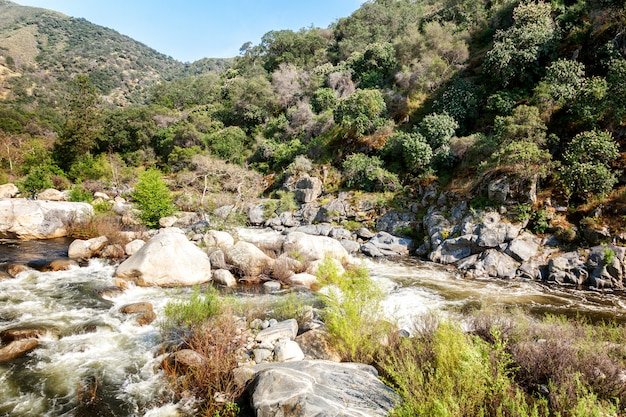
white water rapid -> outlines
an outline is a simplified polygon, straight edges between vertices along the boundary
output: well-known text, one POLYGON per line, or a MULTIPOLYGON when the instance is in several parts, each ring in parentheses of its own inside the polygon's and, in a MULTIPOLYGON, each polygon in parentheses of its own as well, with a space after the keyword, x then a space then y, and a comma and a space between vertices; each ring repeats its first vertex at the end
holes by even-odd
POLYGON ((160 358, 154 355, 159 341, 158 323, 140 327, 131 316, 120 313, 120 306, 145 300, 152 303, 158 315, 167 301, 167 291, 154 288, 131 288, 110 301, 100 297, 96 290, 111 286, 114 268, 101 261, 92 261, 88 266, 65 271, 43 273, 35 271, 23 272, 14 279, 0 280, 0 331, 15 328, 43 328, 48 330, 39 340, 40 345, 25 357, 0 365, 0 416, 70 416, 81 415, 80 396, 89 397, 90 389, 96 389, 101 403, 89 408, 104 416, 173 416, 178 414, 169 399, 164 378, 158 367, 160 358))

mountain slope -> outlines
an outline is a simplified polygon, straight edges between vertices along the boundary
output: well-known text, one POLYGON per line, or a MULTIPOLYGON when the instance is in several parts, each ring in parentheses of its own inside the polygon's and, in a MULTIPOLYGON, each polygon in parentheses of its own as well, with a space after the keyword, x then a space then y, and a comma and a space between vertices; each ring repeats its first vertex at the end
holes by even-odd
POLYGON ((77 74, 89 74, 92 81, 108 101, 118 104, 142 101, 146 88, 162 80, 168 80, 191 73, 205 72, 222 68, 229 60, 218 60, 189 64, 179 62, 111 29, 45 9, 21 6, 6 0, 0 0, 0 97, 23 101, 25 94, 31 100, 53 102, 58 83, 72 78, 77 74))

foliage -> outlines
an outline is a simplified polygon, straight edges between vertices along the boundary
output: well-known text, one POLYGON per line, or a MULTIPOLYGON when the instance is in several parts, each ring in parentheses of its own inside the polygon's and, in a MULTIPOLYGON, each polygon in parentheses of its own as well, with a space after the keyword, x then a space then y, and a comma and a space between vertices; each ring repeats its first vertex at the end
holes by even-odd
POLYGON ((53 183, 51 178, 52 174, 53 174, 49 168, 41 166, 38 166, 33 168, 27 176, 18 185, 19 188, 24 191, 29 195, 33 195, 48 188, 53 188, 53 183))
POLYGON ((77 183, 69 190, 68 201, 75 202, 91 202, 93 199, 93 195, 90 191, 86 189, 79 183, 77 183))
POLYGON ((529 180, 535 177, 542 179, 546 178, 551 169, 552 159, 551 154, 546 150, 539 149, 538 144, 524 141, 515 141, 509 143, 501 148, 491 156, 492 166, 499 168, 505 168, 511 171, 522 180, 529 180))
POLYGON ((592 194, 605 194, 617 183, 617 174, 611 170, 611 164, 619 155, 617 145, 609 133, 595 130, 583 132, 575 136, 567 147, 563 157, 563 163, 560 174, 568 193, 572 195, 584 196, 592 194))
POLYGON ((548 92, 553 99, 565 101, 572 100, 576 97, 585 80, 585 69, 584 64, 572 60, 559 59, 552 63, 546 70, 546 75, 544 79, 548 86, 548 92))
POLYGON ((316 90, 311 100, 312 108, 316 113, 320 113, 327 110, 334 110, 338 102, 338 99, 334 90, 330 88, 321 88, 316 90))
POLYGON ((333 343, 345 360, 367 363, 371 363, 378 348, 378 343, 392 327, 383 322, 381 314, 383 295, 383 291, 371 279, 367 271, 363 266, 347 270, 341 277, 335 268, 327 265, 332 261, 325 260, 325 267, 321 267, 317 277, 320 284, 329 286, 325 292, 324 300, 325 306, 322 312, 324 320, 333 343))
POLYGON ((100 132, 99 115, 98 111, 99 99, 98 92, 87 75, 78 75, 70 84, 72 89, 69 106, 69 113, 63 128, 62 133, 55 144, 54 154, 56 161, 61 168, 69 169, 78 157, 85 155, 95 149, 100 132))
POLYGON ((532 2, 522 2, 513 10, 514 25, 505 30, 498 30, 495 35, 493 47, 488 51, 484 62, 486 73, 496 79, 504 86, 508 85, 517 81, 525 83, 531 81, 539 71, 540 67, 539 60, 551 52, 556 33, 556 27, 551 16, 551 4, 541 1, 536 3, 532 2))
POLYGON ((241 164, 244 162, 246 154, 246 150, 249 146, 249 141, 247 135, 241 128, 235 126, 231 126, 207 136, 207 146, 213 155, 219 158, 235 163, 241 164))
POLYGON ((203 322, 219 313, 221 307, 217 290, 213 287, 209 286, 203 291, 198 287, 194 287, 192 292, 187 300, 181 301, 172 301, 167 303, 164 310, 166 318, 162 325, 165 332, 174 332, 187 331, 202 324, 203 322))
POLYGON ((382 166, 382 161, 376 156, 369 156, 359 153, 355 153, 347 156, 343 163, 343 175, 348 187, 353 187, 362 189, 366 191, 396 191, 399 187, 399 182, 397 176, 385 170, 382 166))
POLYGON ((171 195, 166 183, 161 177, 161 172, 156 169, 149 169, 141 174, 132 194, 132 198, 135 204, 140 211, 140 218, 147 226, 154 227, 158 226, 160 219, 174 213, 173 197, 171 195))
POLYGON ((499 139, 500 143, 505 144, 516 141, 523 141, 529 143, 534 143, 541 146, 545 143, 547 127, 541 118, 537 106, 519 105, 513 109, 512 114, 508 116, 496 116, 494 123, 494 135, 499 139))
POLYGON ((386 105, 381 92, 373 89, 358 89, 348 97, 341 100, 334 112, 335 122, 343 126, 352 136, 357 137, 374 132, 379 127, 383 125, 385 121, 384 117, 386 113, 386 105))
POLYGON ((418 130, 432 149, 437 149, 443 146, 449 145, 450 141, 459 125, 453 117, 445 113, 433 113, 424 117, 417 127, 418 130))

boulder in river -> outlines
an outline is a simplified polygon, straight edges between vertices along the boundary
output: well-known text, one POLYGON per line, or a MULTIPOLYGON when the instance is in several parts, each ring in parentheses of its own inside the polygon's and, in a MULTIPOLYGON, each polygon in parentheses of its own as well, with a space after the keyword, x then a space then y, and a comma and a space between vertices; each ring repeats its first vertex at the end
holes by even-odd
POLYGON ((134 282, 140 286, 159 286, 164 287, 189 286, 201 284, 211 280, 211 266, 208 256, 205 252, 189 241, 179 229, 162 229, 157 235, 152 238, 133 255, 119 265, 115 273, 115 277, 134 282))
POLYGON ((21 340, 16 340, 0 348, 0 363, 7 362, 13 360, 17 358, 26 355, 30 351, 36 348, 39 344, 38 339, 25 339, 21 340))

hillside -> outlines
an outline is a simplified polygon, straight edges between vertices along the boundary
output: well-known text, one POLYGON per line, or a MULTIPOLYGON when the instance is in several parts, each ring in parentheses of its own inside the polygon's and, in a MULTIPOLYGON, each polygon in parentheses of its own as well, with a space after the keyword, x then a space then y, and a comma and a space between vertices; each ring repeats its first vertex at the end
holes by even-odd
POLYGON ((52 103, 56 100, 55 93, 63 84, 78 74, 89 73, 90 79, 109 103, 122 104, 142 102, 148 87, 159 81, 170 80, 179 76, 196 75, 224 67, 227 60, 202 60, 197 63, 183 64, 113 30, 93 24, 83 19, 72 18, 50 10, 21 6, 6 0, 0 0, 0 94, 4 99, 22 101, 34 100, 43 103, 52 103))
MULTIPOLYGON (((206 59, 185 66, 110 30, 41 9, 23 8, 2 0, 1 46, 6 52, 2 71, 5 105, 0 107, 0 128, 9 145, 0 150, 3 174, 7 180, 29 179, 22 188, 33 190, 52 182, 60 186, 96 181, 106 184, 133 183, 138 172, 154 165, 170 176, 172 189, 185 191, 181 206, 188 210, 204 210, 196 202, 208 192, 207 171, 216 174, 215 193, 237 190, 238 205, 244 194, 257 197, 261 186, 241 187, 250 176, 265 174, 265 196, 284 189, 285 182, 306 174, 323 178, 324 191, 352 190, 381 194, 401 210, 408 210, 418 192, 435 183, 439 192, 451 190, 476 206, 500 204, 489 200, 487 188, 499 179, 506 180, 509 208, 519 206, 528 217, 546 220, 546 227, 573 227, 596 212, 607 217, 595 223, 618 233, 626 224, 625 184, 626 96, 626 8, 621 0, 516 1, 458 0, 372 0, 328 28, 269 31, 258 45, 246 44, 231 62, 206 59), (536 190, 529 199, 520 190, 536 190)), ((216 197, 216 208, 226 201, 216 197)))

